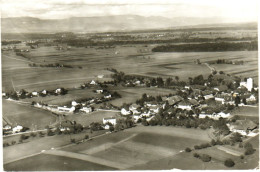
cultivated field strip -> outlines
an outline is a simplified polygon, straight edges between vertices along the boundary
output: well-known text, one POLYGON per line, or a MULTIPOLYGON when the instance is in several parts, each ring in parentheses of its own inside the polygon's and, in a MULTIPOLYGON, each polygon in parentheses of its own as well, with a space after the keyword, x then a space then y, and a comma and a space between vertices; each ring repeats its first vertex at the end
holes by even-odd
POLYGON ((118 163, 114 161, 112 161, 105 159, 100 158, 91 156, 89 155, 76 153, 63 151, 59 150, 49 150, 51 151, 47 151, 43 153, 47 154, 61 156, 66 157, 78 159, 103 165, 110 167, 112 167, 120 170, 124 169, 129 168, 129 166, 125 164, 118 163))

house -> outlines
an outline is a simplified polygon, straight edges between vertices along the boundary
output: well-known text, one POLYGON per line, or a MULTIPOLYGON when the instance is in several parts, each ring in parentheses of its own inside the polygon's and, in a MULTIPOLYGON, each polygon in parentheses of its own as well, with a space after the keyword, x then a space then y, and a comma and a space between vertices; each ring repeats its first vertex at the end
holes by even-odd
POLYGON ((170 106, 176 105, 178 103, 183 100, 183 98, 179 96, 171 96, 173 97, 169 97, 165 100, 167 100, 170 106))
POLYGON ((17 133, 21 131, 23 128, 22 126, 18 125, 12 129, 13 134, 14 133, 17 133))
POLYGON ((80 103, 75 102, 77 101, 72 101, 71 104, 72 106, 76 106, 80 103))
POLYGON ((248 78, 246 82, 240 82, 240 87, 244 87, 247 88, 248 91, 251 91, 253 87, 253 79, 252 78, 248 78))
POLYGON ((97 85, 97 84, 93 79, 90 83, 90 85, 97 85))
POLYGON ((55 91, 56 94, 60 94, 61 92, 61 88, 57 88, 55 91))
POLYGON ((221 102, 223 105, 225 101, 225 100, 226 99, 222 98, 215 97, 215 100, 221 102))
POLYGON ((112 125, 116 125, 116 118, 115 117, 112 117, 108 118, 103 118, 103 124, 111 123, 112 125))
POLYGON ((103 89, 100 89, 96 90, 96 93, 100 94, 103 93, 103 89))
POLYGON ((247 135, 251 132, 257 128, 257 123, 256 125, 253 121, 246 119, 248 120, 237 120, 234 124, 230 124, 228 125, 229 129, 233 132, 237 132, 241 134, 242 135, 247 135))
POLYGON ((221 118, 226 118, 230 117, 230 113, 229 113, 219 112, 221 113, 217 113, 216 115, 218 118, 223 117, 221 118))
POLYGON ((140 118, 141 120, 141 115, 133 115, 134 121, 137 122, 140 118))
POLYGON ((8 124, 6 124, 3 128, 3 130, 11 130, 12 128, 12 126, 8 124))
POLYGON ((207 100, 210 99, 214 99, 215 97, 211 94, 207 95, 206 95, 203 97, 207 100))
POLYGON ((34 91, 32 93, 33 96, 38 96, 38 92, 34 91))
POLYGON ((41 93, 45 95, 47 94, 47 91, 45 90, 44 89, 41 93))
POLYGON ((177 107, 184 110, 186 109, 187 110, 191 110, 191 104, 188 100, 184 100, 180 102, 179 102, 177 107))
POLYGON ((89 113, 93 111, 91 107, 82 107, 84 108, 80 109, 80 111, 87 113, 89 113))
POLYGON ((158 105, 156 106, 152 106, 150 107, 150 111, 153 113, 158 113, 159 111, 159 106, 158 105))
POLYGON ((111 94, 108 94, 103 97, 106 99, 108 99, 112 97, 111 94))
POLYGON ((121 114, 124 115, 130 115, 131 113, 132 112, 124 108, 121 109, 121 114))
POLYGON ((73 105, 71 108, 69 108, 65 106, 66 107, 58 107, 58 111, 61 112, 66 112, 70 113, 74 112, 75 108, 73 105))
POLYGON ((256 99, 254 95, 251 95, 250 97, 245 100, 249 102, 252 101, 256 101, 256 99))
POLYGON ((129 107, 130 112, 131 111, 137 110, 140 106, 141 105, 133 104, 129 107))
POLYGON ((140 117, 149 117, 151 115, 150 112, 149 110, 149 112, 145 112, 140 115, 140 117))

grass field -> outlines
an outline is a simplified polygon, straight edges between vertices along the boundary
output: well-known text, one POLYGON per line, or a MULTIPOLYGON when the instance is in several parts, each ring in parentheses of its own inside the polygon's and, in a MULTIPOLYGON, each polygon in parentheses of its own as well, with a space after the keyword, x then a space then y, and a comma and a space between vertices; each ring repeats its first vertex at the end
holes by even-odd
POLYGON ((165 127, 149 127, 139 126, 134 128, 104 136, 96 139, 90 142, 88 142, 75 146, 69 147, 62 150, 71 152, 87 154, 95 157, 115 162, 119 164, 123 164, 127 168, 132 168, 139 164, 145 164, 152 161, 171 156, 178 154, 182 150, 192 145, 206 142, 210 140, 207 134, 207 131, 197 130, 190 130, 185 128, 165 127), (200 138, 198 139, 197 135, 200 135, 200 138))
MULTIPOLYGON (((30 60, 19 56, 16 56, 14 52, 4 52, 2 57, 3 81, 3 90, 13 90, 12 81, 13 79, 14 88, 19 90, 23 88, 29 90, 29 91, 47 89, 54 89, 62 86, 66 88, 73 87, 78 87, 80 84, 93 79, 98 79, 97 76, 102 74, 106 76, 100 81, 109 80, 111 72, 104 70, 106 68, 115 68, 128 74, 135 74, 155 77, 160 76, 165 78, 179 76, 180 80, 188 80, 188 77, 193 77, 201 74, 207 76, 211 72, 204 64, 196 65, 193 60, 200 59, 202 63, 212 60, 221 59, 234 59, 247 61, 246 62, 241 71, 241 66, 234 65, 224 66, 226 65, 216 66, 217 70, 222 70, 228 73, 233 73, 239 76, 242 75, 244 76, 257 78, 257 52, 251 51, 222 52, 176 53, 156 53, 148 52, 142 53, 138 50, 143 49, 142 45, 134 45, 130 46, 117 46, 116 48, 106 49, 84 48, 77 48, 73 47, 70 51, 59 51, 52 47, 41 47, 29 52, 30 60), (57 63, 71 65, 75 68, 43 68, 39 67, 35 68, 29 67, 28 64, 34 62, 40 64, 57 63), (77 67, 82 65, 82 70, 77 67), (116 51, 120 53, 115 54, 116 51)), ((150 49, 153 45, 149 45, 147 49, 150 49)))
POLYGON ((42 129, 47 125, 56 121, 56 119, 54 115, 50 112, 34 108, 30 107, 30 105, 23 105, 12 102, 6 101, 8 100, 3 100, 2 102, 3 112, 2 110, 4 121, 3 119, 4 122, 6 118, 12 125, 22 125, 22 126, 31 128, 33 124, 34 126, 37 125, 37 129, 42 129))
POLYGON ((74 114, 66 116, 65 118, 72 121, 74 120, 78 123, 83 124, 81 125, 87 126, 91 124, 93 122, 100 122, 102 123, 103 118, 110 117, 115 117, 119 114, 117 112, 101 111, 97 111, 87 114, 86 113, 74 114))
POLYGON ((125 103, 134 103, 136 100, 141 98, 144 93, 145 93, 148 95, 156 96, 161 95, 161 96, 165 95, 169 95, 170 93, 174 94, 175 92, 175 91, 170 89, 154 88, 147 88, 137 87, 133 88, 114 88, 113 91, 117 91, 122 97, 123 98, 116 99, 108 102, 114 105, 119 107, 123 105, 125 103))
POLYGON ((259 119, 259 107, 239 107, 239 108, 233 111, 232 114, 233 115, 237 115, 242 119, 250 119, 258 123, 259 119))
POLYGON ((108 170, 115 170, 117 169, 106 166, 89 162, 77 159, 70 158, 66 157, 51 155, 44 154, 40 154, 35 156, 18 161, 17 162, 4 165, 4 169, 10 171, 62 171, 90 171, 97 170, 95 171, 108 170))
POLYGON ((27 102, 31 102, 33 101, 46 103, 52 105, 61 105, 70 104, 71 106, 71 102, 74 100, 84 99, 94 97, 103 97, 103 95, 101 94, 97 94, 93 92, 94 88, 87 88, 83 89, 73 89, 68 91, 68 94, 64 95, 56 96, 36 97, 20 100, 23 101, 27 102))

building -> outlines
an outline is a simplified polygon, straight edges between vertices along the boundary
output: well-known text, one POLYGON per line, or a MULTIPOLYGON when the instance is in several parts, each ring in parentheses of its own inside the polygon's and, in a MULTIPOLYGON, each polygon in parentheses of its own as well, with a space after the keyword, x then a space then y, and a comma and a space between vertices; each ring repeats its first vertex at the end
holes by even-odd
POLYGON ((116 125, 116 118, 115 117, 112 117, 108 118, 103 118, 103 124, 111 123, 112 125, 116 125))
POLYGON ((124 115, 130 115, 132 113, 130 111, 124 108, 121 109, 121 114, 124 115))
POLYGON ((18 125, 12 129, 13 134, 14 133, 17 133, 21 131, 23 128, 22 126, 18 125))
POLYGON ((96 83, 93 79, 90 83, 90 85, 96 85, 96 83))
POLYGON ((48 91, 44 90, 43 89, 42 94, 46 95, 48 93, 46 92, 48 91))
POLYGON ((77 106, 79 104, 75 101, 72 101, 71 104, 73 106, 77 106))
POLYGON ((55 91, 56 94, 60 94, 61 92, 61 88, 57 88, 55 91))
POLYGON ((96 93, 100 94, 103 93, 103 89, 100 89, 96 90, 96 93))
POLYGON ((83 108, 79 110, 86 113, 88 113, 92 112, 92 108, 90 107, 83 107, 83 108))
POLYGON ((228 125, 229 129, 233 132, 237 132, 241 134, 242 135, 247 135, 251 133, 251 132, 257 128, 257 123, 256 125, 253 121, 249 120, 237 120, 234 124, 230 124, 228 125))
POLYGON ((179 96, 171 96, 173 97, 169 97, 165 100, 167 100, 170 106, 174 105, 178 103, 183 100, 183 98, 179 96))
POLYGON ((253 79, 252 78, 248 78, 247 81, 246 88, 249 90, 247 91, 251 91, 253 87, 253 79))
POLYGON ((58 107, 58 111, 61 112, 66 112, 70 113, 74 112, 75 108, 74 106, 70 108, 66 107, 58 107))
POLYGON ((34 91, 32 93, 33 96, 38 96, 38 92, 34 91))

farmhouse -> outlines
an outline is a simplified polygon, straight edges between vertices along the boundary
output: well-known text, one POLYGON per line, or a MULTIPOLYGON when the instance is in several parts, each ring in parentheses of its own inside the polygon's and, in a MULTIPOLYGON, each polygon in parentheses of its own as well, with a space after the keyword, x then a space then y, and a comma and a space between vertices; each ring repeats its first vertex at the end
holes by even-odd
POLYGON ((47 91, 45 90, 44 89, 41 93, 45 95, 47 94, 47 91))
POLYGON ((38 92, 34 91, 32 93, 33 96, 38 96, 38 92))
POLYGON ((233 132, 237 132, 241 134, 242 135, 247 135, 251 132, 257 128, 257 123, 256 125, 253 121, 249 120, 238 120, 233 124, 228 125, 229 129, 233 132))
POLYGON ((90 83, 90 85, 97 85, 97 84, 93 79, 90 83))
POLYGON ((75 102, 77 101, 72 101, 71 104, 72 106, 76 106, 80 103, 75 102))
POLYGON ((185 110, 186 109, 187 110, 191 110, 191 103, 188 101, 183 100, 183 102, 182 100, 179 104, 178 102, 178 108, 185 110))
POLYGON ((207 95, 206 95, 203 97, 207 100, 210 99, 214 99, 215 97, 211 94, 207 95))
POLYGON ((100 94, 103 93, 103 89, 100 89, 96 90, 96 93, 100 94))
POLYGON ((92 112, 92 108, 90 107, 83 107, 83 108, 79 110, 86 113, 88 113, 92 112))
POLYGON ((71 108, 65 107, 58 107, 58 111, 61 112, 66 112, 70 113, 74 112, 75 108, 73 105, 71 108))
POLYGON ((108 94, 103 97, 106 99, 108 99, 112 97, 111 94, 108 94))
POLYGON ((256 99, 254 95, 251 95, 250 97, 246 99, 246 101, 251 102, 252 101, 256 101, 256 99))
POLYGON ((17 133, 21 131, 23 128, 22 126, 18 125, 12 129, 13 134, 14 133, 17 133))
POLYGON ((115 117, 112 117, 108 118, 103 118, 103 124, 111 123, 112 125, 116 125, 116 118, 115 117))
POLYGON ((60 94, 61 92, 61 88, 57 88, 55 91, 56 94, 60 94))
POLYGON ((132 113, 130 111, 124 108, 121 109, 121 114, 124 115, 130 115, 132 113))

